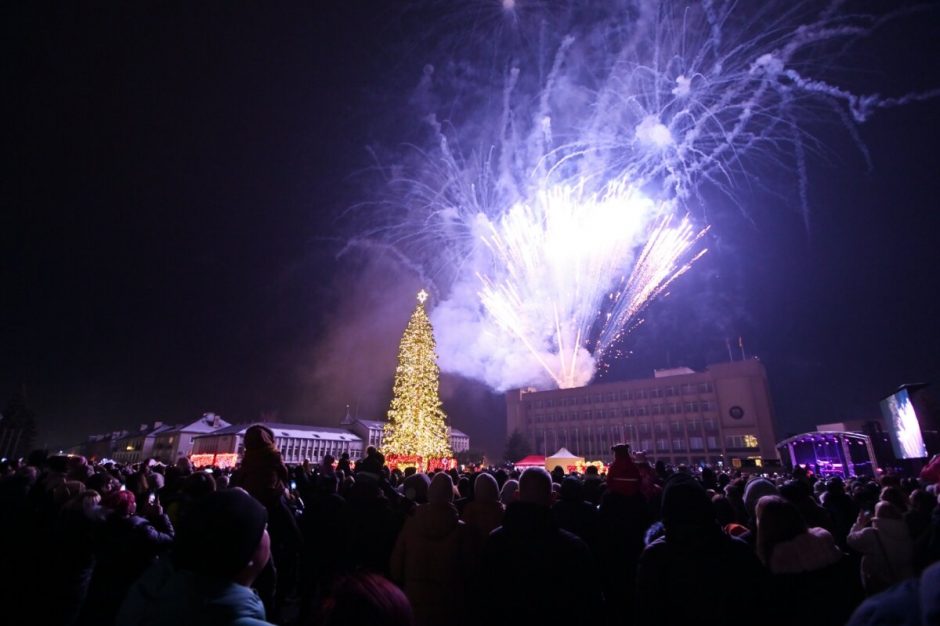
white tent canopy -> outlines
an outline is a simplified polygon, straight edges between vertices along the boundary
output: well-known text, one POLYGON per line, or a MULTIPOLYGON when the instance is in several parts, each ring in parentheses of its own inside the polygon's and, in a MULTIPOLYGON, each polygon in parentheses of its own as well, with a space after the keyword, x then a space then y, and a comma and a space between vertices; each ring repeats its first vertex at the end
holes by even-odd
POLYGON ((548 471, 552 471, 556 466, 560 466, 567 471, 572 467, 576 466, 584 462, 584 458, 573 454, 564 447, 562 447, 554 454, 545 459, 545 466, 548 471))

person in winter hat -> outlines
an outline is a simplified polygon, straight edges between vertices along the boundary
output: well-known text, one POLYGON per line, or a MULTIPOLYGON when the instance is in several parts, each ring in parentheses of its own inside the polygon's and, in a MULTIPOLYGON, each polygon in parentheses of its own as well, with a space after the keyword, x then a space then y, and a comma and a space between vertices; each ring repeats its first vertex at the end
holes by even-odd
POLYGON ((397 540, 391 558, 390 570, 392 579, 400 583, 413 608, 417 626, 435 626, 441 624, 464 624, 467 619, 467 587, 474 573, 472 536, 464 523, 459 520, 457 510, 453 505, 454 485, 450 475, 442 472, 435 474, 427 490, 427 503, 418 506, 413 514, 406 522, 397 540))
POLYGON ((461 519, 476 533, 481 541, 491 532, 501 524, 506 507, 500 502, 498 485, 496 480, 490 473, 479 473, 474 482, 473 500, 467 503, 464 507, 461 519))
POLYGON ((757 503, 762 497, 770 495, 780 495, 777 487, 769 480, 765 478, 755 478, 747 483, 744 490, 743 502, 748 518, 747 523, 753 529, 756 524, 756 507, 757 503))
POLYGON ((266 508, 241 488, 210 493, 193 503, 181 520, 177 533, 177 544, 171 559, 162 559, 148 570, 131 588, 121 608, 117 621, 121 626, 156 626, 162 624, 187 624, 257 626, 267 625, 263 604, 256 594, 249 588, 268 562, 270 555, 270 539, 266 530, 267 514, 266 508))
POLYGON ((429 477, 423 473, 414 473, 403 481, 402 490, 404 496, 416 504, 422 504, 427 503, 428 488, 431 482, 429 477))
POLYGON ((514 479, 509 479, 504 483, 500 493, 500 500, 504 506, 508 506, 515 501, 519 486, 519 482, 514 479))

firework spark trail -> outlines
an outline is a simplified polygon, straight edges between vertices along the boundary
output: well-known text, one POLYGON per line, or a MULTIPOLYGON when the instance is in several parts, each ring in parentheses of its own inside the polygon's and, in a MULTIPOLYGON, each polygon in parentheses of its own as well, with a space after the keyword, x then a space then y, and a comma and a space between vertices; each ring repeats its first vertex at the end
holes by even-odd
POLYGON ((703 212, 703 189, 716 189, 740 206, 735 189, 756 184, 753 174, 769 167, 795 173, 802 211, 808 216, 808 161, 821 144, 805 130, 807 118, 830 110, 868 158, 856 128, 878 110, 940 96, 936 90, 888 96, 860 93, 840 83, 835 61, 890 21, 916 14, 917 9, 904 8, 878 15, 858 13, 843 0, 768 0, 758 3, 712 0, 689 3, 631 0, 426 0, 410 5, 423 34, 417 68, 425 68, 407 107, 426 123, 432 138, 390 168, 388 193, 376 207, 372 228, 362 236, 376 238, 399 250, 435 282, 440 298, 432 314, 443 369, 480 379, 498 390, 530 384, 564 386, 586 382, 644 310, 701 256, 695 250, 703 233, 685 215, 703 212))
POLYGON ((583 187, 561 186, 541 191, 534 203, 518 203, 497 221, 489 223, 489 234, 483 238, 494 258, 491 275, 481 275, 480 299, 491 321, 520 342, 545 371, 556 386, 564 388, 587 384, 597 363, 644 306, 687 269, 694 259, 682 266, 681 261, 705 231, 696 233, 687 217, 673 228, 670 208, 653 202, 625 181, 611 182, 603 193, 586 195, 583 187), (604 329, 590 354, 587 340, 606 300, 610 309, 604 329), (646 244, 619 289, 613 293, 614 279, 632 266, 635 242, 646 239, 646 244), (648 222, 657 215, 663 215, 648 235, 648 222))

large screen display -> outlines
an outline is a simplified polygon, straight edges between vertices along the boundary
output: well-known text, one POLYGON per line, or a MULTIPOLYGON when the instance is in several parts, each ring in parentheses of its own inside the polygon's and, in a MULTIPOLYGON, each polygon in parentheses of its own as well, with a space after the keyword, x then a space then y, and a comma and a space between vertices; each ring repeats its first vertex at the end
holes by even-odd
POLYGON ((907 389, 902 389, 881 401, 881 408, 895 455, 899 459, 923 458, 927 457, 927 452, 921 431, 919 421, 907 389))

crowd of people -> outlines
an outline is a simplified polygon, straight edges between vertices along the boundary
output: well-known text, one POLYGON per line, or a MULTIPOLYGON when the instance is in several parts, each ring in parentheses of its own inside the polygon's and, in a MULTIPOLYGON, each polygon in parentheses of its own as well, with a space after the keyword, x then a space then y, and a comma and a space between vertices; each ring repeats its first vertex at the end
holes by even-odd
POLYGON ((790 475, 759 476, 712 469, 650 465, 624 445, 616 446, 606 475, 589 467, 583 475, 556 470, 497 468, 424 472, 390 470, 381 453, 371 447, 361 460, 325 458, 322 463, 285 467, 268 427, 256 424, 245 433, 243 461, 236 469, 193 468, 186 458, 168 467, 151 460, 131 467, 39 453, 0 464, 0 542, 3 623, 66 625, 283 625, 604 624, 940 624, 940 519, 934 475, 820 479, 800 467, 790 475))

